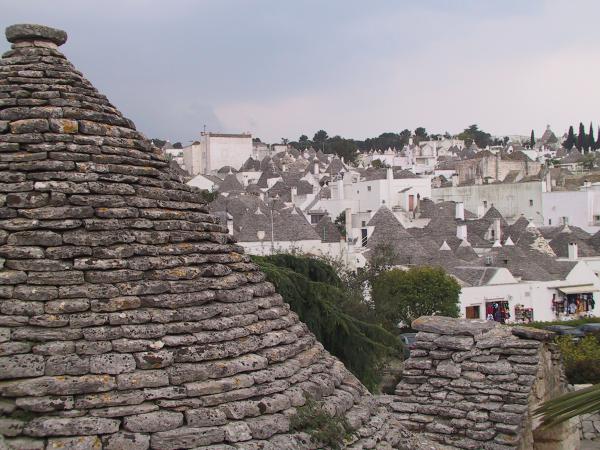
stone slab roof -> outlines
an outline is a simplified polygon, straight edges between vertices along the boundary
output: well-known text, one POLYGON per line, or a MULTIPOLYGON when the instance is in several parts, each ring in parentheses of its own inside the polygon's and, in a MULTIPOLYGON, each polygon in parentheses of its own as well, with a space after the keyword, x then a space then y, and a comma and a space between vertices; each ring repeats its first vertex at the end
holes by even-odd
POLYGON ((357 432, 348 444, 356 448, 417 448, 422 447, 375 400, 343 364, 328 353, 303 324, 202 201, 198 190, 179 182, 161 151, 156 153, 148 140, 70 63, 57 47, 67 39, 65 32, 35 25, 10 27, 6 35, 13 46, 0 60, 0 257, 5 261, 0 270, 0 394, 8 447, 83 449, 169 449, 196 448, 243 449, 315 448, 308 435, 290 430, 290 418, 309 396, 318 399, 331 414, 346 417, 357 432))

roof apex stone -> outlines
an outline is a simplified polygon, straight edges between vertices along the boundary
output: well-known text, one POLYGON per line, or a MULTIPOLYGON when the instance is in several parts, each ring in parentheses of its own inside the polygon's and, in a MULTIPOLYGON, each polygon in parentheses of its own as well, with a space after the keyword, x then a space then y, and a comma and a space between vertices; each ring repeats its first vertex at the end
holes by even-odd
POLYGON ((42 40, 51 42, 59 46, 63 44, 67 41, 67 33, 64 31, 59 29, 37 24, 16 24, 7 27, 5 32, 7 40, 11 43, 17 43, 21 42, 42 40))

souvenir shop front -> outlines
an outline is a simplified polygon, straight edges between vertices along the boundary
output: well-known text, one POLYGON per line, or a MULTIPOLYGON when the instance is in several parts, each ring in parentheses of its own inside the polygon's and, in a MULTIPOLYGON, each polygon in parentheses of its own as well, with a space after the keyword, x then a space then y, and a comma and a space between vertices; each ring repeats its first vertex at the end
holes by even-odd
POLYGON ((556 318, 576 318, 593 316, 593 311, 595 307, 595 302, 593 293, 597 290, 593 284, 586 285, 563 287, 558 287, 558 294, 553 294, 552 303, 553 312, 556 318))
POLYGON ((511 321, 511 315, 510 311, 509 302, 503 298, 493 300, 487 300, 485 306, 486 320, 494 321, 504 323, 511 321))

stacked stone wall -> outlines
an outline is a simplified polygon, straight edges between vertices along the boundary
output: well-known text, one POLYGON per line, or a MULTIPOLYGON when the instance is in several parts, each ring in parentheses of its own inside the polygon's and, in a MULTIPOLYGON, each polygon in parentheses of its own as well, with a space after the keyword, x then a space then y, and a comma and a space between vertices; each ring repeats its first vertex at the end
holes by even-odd
POLYGON ((550 342, 552 333, 526 328, 501 326, 493 322, 478 322, 440 317, 423 317, 413 322, 413 328, 419 330, 410 358, 406 361, 403 377, 396 389, 396 395, 383 399, 406 428, 424 434, 430 439, 454 448, 469 449, 571 449, 578 441, 576 429, 570 424, 555 428, 551 434, 539 427, 539 419, 532 419, 532 411, 544 401, 566 391, 566 385, 558 352, 550 342))

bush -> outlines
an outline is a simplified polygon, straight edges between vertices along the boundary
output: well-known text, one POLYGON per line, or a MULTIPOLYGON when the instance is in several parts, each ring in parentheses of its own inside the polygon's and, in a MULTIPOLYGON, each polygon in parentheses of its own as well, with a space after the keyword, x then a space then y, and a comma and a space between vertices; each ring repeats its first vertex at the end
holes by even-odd
POLYGON ((566 321, 550 321, 544 322, 540 321, 534 322, 527 324, 517 324, 520 326, 529 326, 537 328, 543 329, 548 326, 553 325, 564 325, 576 327, 586 324, 591 323, 600 323, 600 318, 585 318, 583 319, 577 319, 566 321))
POLYGON ((561 351, 566 375, 570 383, 575 384, 600 383, 600 344, 596 336, 588 335, 577 342, 568 336, 561 336, 555 339, 561 351))
POLYGON ((304 406, 297 408, 296 413, 291 419, 290 426, 293 431, 305 432, 310 435, 315 442, 329 449, 339 450, 343 448, 343 441, 350 438, 353 432, 345 417, 332 416, 324 410, 320 404, 314 400, 309 398, 304 406))
POLYGON ((418 317, 430 315, 440 315, 452 317, 458 317, 459 312, 458 301, 461 288, 457 281, 440 268, 421 266, 405 270, 394 269, 382 272, 374 279, 372 293, 376 314, 379 319, 389 331, 398 333, 398 324, 408 327, 418 317))

